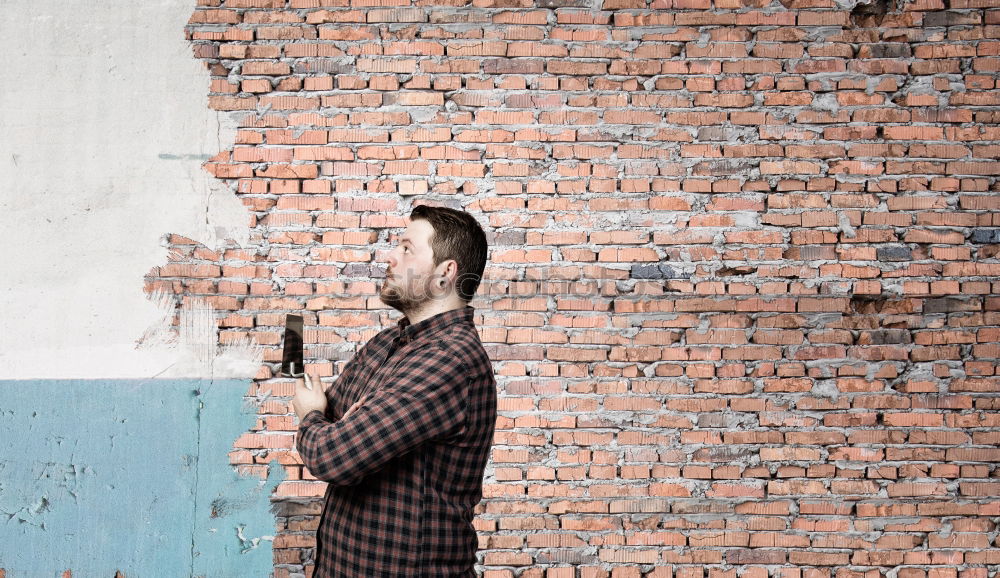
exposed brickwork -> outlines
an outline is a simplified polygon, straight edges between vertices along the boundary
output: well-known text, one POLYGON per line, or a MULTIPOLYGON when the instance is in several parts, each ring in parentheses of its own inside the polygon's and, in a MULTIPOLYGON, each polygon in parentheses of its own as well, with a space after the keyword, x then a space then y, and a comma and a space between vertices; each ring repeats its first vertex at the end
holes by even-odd
POLYGON ((479 517, 484 575, 490 578, 824 577, 985 578, 1000 570, 996 521, 1000 514, 1000 373, 1000 198, 997 180, 1000 152, 1000 0, 877 2, 715 0, 589 0, 437 2, 378 0, 202 0, 187 29, 196 53, 212 70, 210 106, 241 115, 236 145, 206 165, 213 174, 230 183, 253 213, 253 245, 217 253, 175 236, 171 262, 151 275, 148 286, 206 299, 222 313, 222 341, 249 335, 271 349, 251 396, 270 392, 257 429, 237 441, 232 461, 259 475, 277 457, 289 476, 280 488, 274 576, 309 575, 321 484, 309 480, 293 450, 294 421, 287 406, 292 384, 272 377, 285 312, 307 310, 308 355, 328 377, 391 316, 376 300, 377 259, 413 204, 426 201, 466 207, 491 227, 496 240, 477 318, 499 374, 501 417, 479 517))

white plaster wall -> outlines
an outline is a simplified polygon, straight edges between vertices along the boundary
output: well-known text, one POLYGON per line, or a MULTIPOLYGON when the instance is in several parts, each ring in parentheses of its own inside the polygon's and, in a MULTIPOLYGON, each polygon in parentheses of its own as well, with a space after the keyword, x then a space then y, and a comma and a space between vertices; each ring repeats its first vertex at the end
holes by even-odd
POLYGON ((139 352, 135 343, 163 314, 143 293, 143 276, 152 267, 166 262, 163 234, 179 233, 212 246, 227 237, 246 242, 247 214, 241 203, 200 167, 206 159, 231 146, 233 132, 226 117, 207 108, 209 77, 203 63, 195 58, 182 30, 194 8, 194 0, 103 0, 96 2, 57 0, 0 0, 0 54, 4 54, 4 83, 0 91, 0 217, 6 242, 0 279, 0 362, 5 378, 110 377, 145 377, 175 374, 182 365, 189 377, 207 377, 211 363, 192 370, 182 350, 164 345, 139 352))

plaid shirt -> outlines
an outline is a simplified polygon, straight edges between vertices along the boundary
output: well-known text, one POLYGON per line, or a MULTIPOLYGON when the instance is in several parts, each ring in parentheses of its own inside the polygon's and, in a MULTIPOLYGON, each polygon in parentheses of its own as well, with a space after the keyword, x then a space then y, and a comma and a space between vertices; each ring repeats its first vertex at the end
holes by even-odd
POLYGON ((439 314, 411 326, 406 318, 372 338, 349 363, 329 392, 327 412, 311 411, 300 424, 296 448, 312 475, 329 483, 317 536, 315 578, 435 578, 472 576, 478 539, 472 524, 474 507, 482 499, 482 480, 495 429, 497 392, 492 367, 473 324, 473 309, 468 307, 439 314), (352 404, 365 396, 365 402, 346 418, 340 419, 352 404))

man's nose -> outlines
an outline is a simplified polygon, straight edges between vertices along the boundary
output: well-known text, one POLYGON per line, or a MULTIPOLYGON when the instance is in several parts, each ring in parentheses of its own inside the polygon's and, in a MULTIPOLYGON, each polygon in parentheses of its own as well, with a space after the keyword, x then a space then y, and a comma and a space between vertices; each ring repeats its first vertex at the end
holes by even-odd
POLYGON ((389 267, 394 267, 396 264, 395 249, 383 253, 381 257, 378 261, 388 264, 389 267))

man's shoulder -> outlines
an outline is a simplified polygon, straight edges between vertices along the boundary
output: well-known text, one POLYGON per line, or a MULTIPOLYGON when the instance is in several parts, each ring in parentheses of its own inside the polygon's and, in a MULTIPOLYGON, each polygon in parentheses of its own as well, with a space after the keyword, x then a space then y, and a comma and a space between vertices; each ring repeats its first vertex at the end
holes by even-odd
POLYGON ((455 323, 445 328, 431 339, 428 345, 439 349, 464 365, 474 365, 489 364, 489 360, 476 328, 472 323, 455 323))

